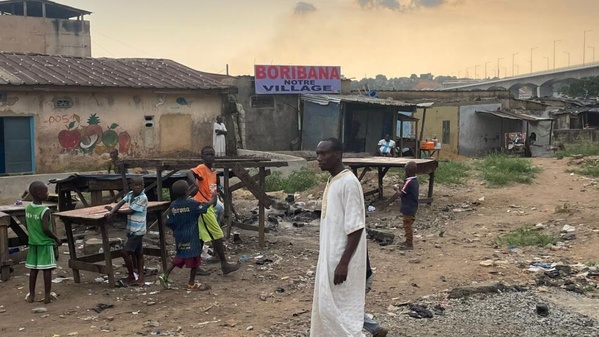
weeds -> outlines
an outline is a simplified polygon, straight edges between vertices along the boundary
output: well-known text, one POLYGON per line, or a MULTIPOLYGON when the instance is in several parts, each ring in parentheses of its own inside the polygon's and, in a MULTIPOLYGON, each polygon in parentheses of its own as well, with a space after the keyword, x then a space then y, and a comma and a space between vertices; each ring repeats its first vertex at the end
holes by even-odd
POLYGON ((591 177, 599 177, 599 165, 595 162, 583 162, 575 168, 566 170, 566 172, 570 173, 574 173, 591 177))
POLYGON ((558 239, 556 236, 544 233, 531 227, 525 226, 526 227, 519 228, 503 236, 497 238, 495 242, 498 246, 506 245, 515 247, 536 246, 543 247, 548 245, 557 243, 558 239))
POLYGON ((469 165, 463 162, 448 160, 450 161, 444 162, 440 162, 435 172, 435 182, 443 184, 455 184, 457 185, 464 184, 468 176, 468 172, 470 169, 469 165))
POLYGON ((281 172, 277 171, 266 177, 265 183, 267 192, 284 190, 282 191, 289 193, 301 192, 309 189, 321 183, 326 182, 327 178, 327 174, 316 173, 305 167, 303 167, 298 170, 294 171, 286 178, 282 176, 281 172))
POLYGON ((531 161, 527 159, 500 154, 492 154, 494 155, 489 155, 483 159, 478 167, 482 174, 482 178, 491 186, 503 186, 513 182, 518 183, 524 183, 528 184, 532 183, 533 179, 540 170, 541 169, 531 164, 531 161))
POLYGON ((556 151, 555 156, 559 158, 577 156, 575 155, 590 156, 594 156, 599 155, 599 143, 584 142, 586 143, 566 144, 564 146, 564 150, 556 151))

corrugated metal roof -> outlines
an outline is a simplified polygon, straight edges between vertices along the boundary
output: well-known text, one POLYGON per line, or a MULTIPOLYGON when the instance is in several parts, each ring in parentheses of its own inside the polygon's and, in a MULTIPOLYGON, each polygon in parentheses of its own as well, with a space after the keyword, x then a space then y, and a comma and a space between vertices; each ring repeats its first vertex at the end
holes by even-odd
POLYGON ((498 117, 503 118, 517 120, 521 120, 531 122, 546 121, 550 121, 554 118, 548 118, 540 117, 532 115, 519 113, 515 113, 508 111, 496 110, 491 111, 476 111, 476 113, 490 114, 498 117))
POLYGON ((27 2, 27 16, 32 17, 43 17, 42 2, 44 2, 46 7, 45 13, 47 18, 62 19, 67 19, 78 16, 91 14, 91 12, 60 4, 52 1, 46 0, 9 0, 5 1, 0 1, 0 13, 6 13, 12 15, 24 16, 23 2, 27 2))
POLYGON ((558 111, 552 112, 553 115, 561 115, 566 114, 577 115, 581 113, 599 113, 599 108, 587 108, 582 107, 578 108, 562 109, 558 111))
POLYGON ((321 105, 327 105, 330 103, 334 103, 338 104, 342 102, 356 103, 378 105, 390 106, 411 107, 415 107, 419 104, 410 103, 388 99, 382 99, 374 98, 366 96, 358 95, 330 95, 310 94, 306 94, 302 96, 302 100, 313 103, 321 105))
POLYGON ((168 59, 117 58, 89 58, 36 54, 12 53, 0 52, 0 85, 29 86, 101 87, 126 88, 170 89, 200 90, 223 89, 235 86, 232 77, 198 71, 168 59))

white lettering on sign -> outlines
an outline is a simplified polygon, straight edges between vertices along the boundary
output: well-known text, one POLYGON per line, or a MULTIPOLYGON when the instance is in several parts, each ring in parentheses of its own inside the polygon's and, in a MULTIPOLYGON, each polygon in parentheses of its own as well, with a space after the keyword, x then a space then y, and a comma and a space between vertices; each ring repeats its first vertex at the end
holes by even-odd
POLYGON ((315 93, 340 93, 341 89, 341 78, 340 67, 324 66, 284 66, 262 65, 255 65, 255 86, 256 94, 292 94, 315 93))

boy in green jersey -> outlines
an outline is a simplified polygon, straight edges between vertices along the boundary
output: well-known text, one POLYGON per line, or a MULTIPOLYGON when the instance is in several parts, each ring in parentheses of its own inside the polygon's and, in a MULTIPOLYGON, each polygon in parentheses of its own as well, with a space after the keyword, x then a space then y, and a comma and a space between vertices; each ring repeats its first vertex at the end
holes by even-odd
POLYGON ((29 246, 26 263, 26 268, 31 269, 29 280, 29 293, 27 297, 28 302, 34 302, 36 282, 39 270, 43 270, 44 287, 45 297, 44 303, 50 303, 51 299, 51 271, 56 268, 56 259, 54 247, 62 244, 61 240, 56 236, 52 229, 50 209, 41 203, 48 198, 48 188, 42 181, 33 181, 29 187, 29 194, 33 197, 33 202, 26 207, 26 220, 29 237, 28 246, 29 246))

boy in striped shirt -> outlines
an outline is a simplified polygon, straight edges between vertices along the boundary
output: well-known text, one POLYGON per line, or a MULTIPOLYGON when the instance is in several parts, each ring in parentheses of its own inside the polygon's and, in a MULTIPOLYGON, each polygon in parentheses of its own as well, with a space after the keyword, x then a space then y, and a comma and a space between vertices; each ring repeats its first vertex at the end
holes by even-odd
POLYGON ((416 163, 413 161, 409 161, 405 167, 405 175, 406 179, 401 188, 397 185, 394 186, 397 193, 400 193, 401 201, 401 207, 400 211, 403 217, 403 224, 406 241, 400 245, 400 249, 407 250, 413 250, 413 225, 418 208, 419 188, 418 180, 416 175, 417 167, 416 163))
POLYGON ((109 211, 105 216, 110 219, 116 213, 127 215, 127 224, 126 228, 127 234, 127 239, 122 254, 128 273, 127 283, 136 286, 144 286, 144 266, 142 241, 146 231, 146 221, 148 201, 146 194, 144 192, 144 182, 143 177, 136 177, 132 179, 132 189, 125 196, 115 207, 109 206, 104 207, 109 211), (139 277, 136 279, 134 271, 134 266, 137 266, 139 277), (119 209, 127 202, 128 208, 123 210, 119 209))

